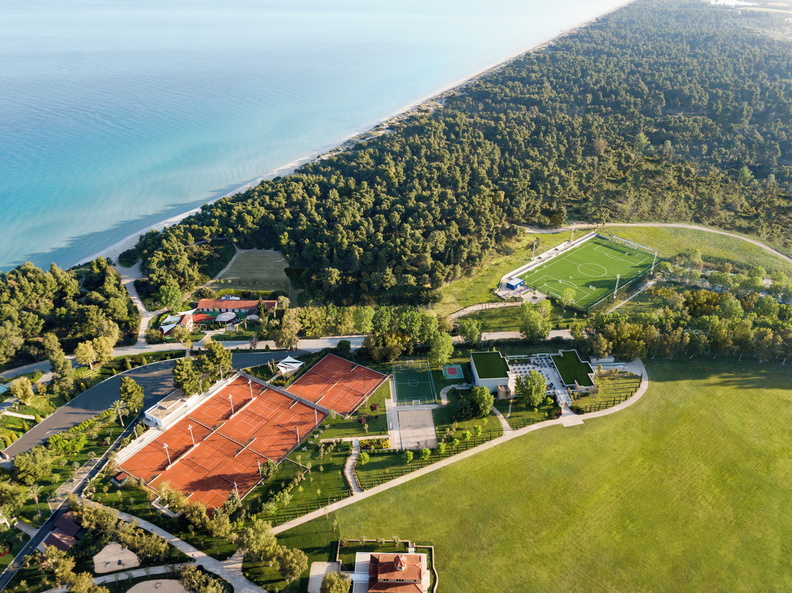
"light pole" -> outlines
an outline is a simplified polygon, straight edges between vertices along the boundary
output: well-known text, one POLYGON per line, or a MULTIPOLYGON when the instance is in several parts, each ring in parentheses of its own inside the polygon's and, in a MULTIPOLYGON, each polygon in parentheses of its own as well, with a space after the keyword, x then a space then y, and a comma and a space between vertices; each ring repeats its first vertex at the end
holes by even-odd
POLYGON ((252 381, 249 377, 248 381, 249 389, 251 398, 253 397, 252 388, 252 381))
POLYGON ((657 251, 654 252, 653 262, 651 267, 650 274, 654 274, 653 273, 657 258, 657 251))
POLYGON ((620 276, 620 274, 617 274, 616 279, 616 283, 614 291, 614 300, 616 297, 619 286, 620 276))
POLYGON ((298 445, 300 441, 300 437, 299 426, 295 426, 295 429, 297 440, 298 445))
POLYGON ((169 447, 167 443, 163 443, 163 446, 165 450, 167 458, 168 458, 168 466, 172 465, 171 464, 171 461, 169 453, 169 447))
POLYGON ((234 410, 234 407, 232 399, 232 394, 229 393, 228 398, 230 403, 232 414, 233 416, 235 412, 234 410))
POLYGON ((193 446, 195 445, 195 442, 193 433, 192 429, 192 425, 190 423, 187 428, 190 433, 193 446))

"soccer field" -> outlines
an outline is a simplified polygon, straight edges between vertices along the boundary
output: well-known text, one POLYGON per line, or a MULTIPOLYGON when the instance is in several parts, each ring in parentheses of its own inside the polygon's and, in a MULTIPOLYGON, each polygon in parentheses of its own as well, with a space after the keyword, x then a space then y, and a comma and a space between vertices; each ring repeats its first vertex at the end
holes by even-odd
POLYGON ((560 300, 568 288, 574 290, 574 307, 585 311, 614 291, 617 274, 620 275, 619 286, 622 287, 651 268, 653 256, 647 252, 597 236, 553 258, 536 268, 521 275, 527 286, 560 300))
POLYGON ((433 403, 436 399, 436 393, 429 366, 425 360, 417 360, 415 361, 398 361, 394 363, 392 369, 396 391, 395 398, 398 405, 407 405, 433 403))

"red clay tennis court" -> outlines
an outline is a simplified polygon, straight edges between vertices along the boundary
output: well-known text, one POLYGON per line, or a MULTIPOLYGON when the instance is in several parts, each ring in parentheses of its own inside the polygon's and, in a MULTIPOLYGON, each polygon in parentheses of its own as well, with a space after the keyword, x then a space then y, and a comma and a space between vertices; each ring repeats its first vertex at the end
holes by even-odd
POLYGON ((166 482, 188 495, 191 502, 198 501, 210 508, 217 508, 223 504, 232 490, 237 489, 242 497, 259 482, 259 464, 271 459, 278 462, 289 454, 326 416, 323 412, 247 378, 240 376, 121 464, 123 470, 154 487, 166 482))
POLYGON ((289 392, 343 415, 347 415, 357 409, 386 379, 386 375, 336 356, 329 353, 287 388, 289 392))

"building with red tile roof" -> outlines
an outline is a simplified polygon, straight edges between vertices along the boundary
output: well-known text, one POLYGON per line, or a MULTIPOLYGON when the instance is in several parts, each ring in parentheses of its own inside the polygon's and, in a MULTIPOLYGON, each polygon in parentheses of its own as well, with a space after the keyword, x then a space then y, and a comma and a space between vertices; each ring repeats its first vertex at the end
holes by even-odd
POLYGON ((426 578, 427 572, 424 564, 423 555, 413 554, 371 554, 369 564, 369 576, 368 593, 426 593, 426 578))

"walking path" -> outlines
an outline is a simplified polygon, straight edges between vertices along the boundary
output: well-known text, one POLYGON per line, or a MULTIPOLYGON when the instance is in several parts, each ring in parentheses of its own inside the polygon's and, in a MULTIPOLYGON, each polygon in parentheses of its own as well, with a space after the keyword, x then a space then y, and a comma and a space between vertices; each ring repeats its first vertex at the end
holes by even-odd
POLYGON ((138 332, 138 345, 146 345, 145 340, 145 333, 148 328, 150 320, 166 310, 149 311, 144 305, 134 284, 135 280, 143 278, 143 275, 140 266, 140 261, 133 266, 128 268, 116 264, 115 268, 121 276, 122 283, 141 316, 141 320, 138 332))
MULTIPOLYGON (((682 223, 648 223, 607 223, 603 226, 610 227, 658 227, 681 228, 708 232, 727 236, 739 239, 752 244, 785 260, 792 264, 792 258, 759 241, 734 233, 729 232, 704 226, 682 223)), ((577 223, 556 229, 539 229, 531 227, 522 227, 528 232, 535 234, 553 234, 564 231, 581 228, 586 228, 594 231, 595 226, 585 223, 577 223)))
MULTIPOLYGON (((482 341, 508 340, 517 339, 524 339, 519 331, 502 331, 500 332, 482 332, 481 337, 482 341)), ((548 341, 555 338, 568 339, 573 339, 572 331, 568 329, 560 329, 558 330, 551 330, 548 335, 548 341)))
POLYGON ((514 430, 510 425, 502 413, 493 405, 491 409, 492 413, 497 417, 501 424, 504 435, 514 430))
MULTIPOLYGON (((148 576, 152 576, 171 573, 178 570, 183 564, 174 564, 172 565, 165 565, 128 570, 97 577, 92 580, 95 585, 101 585, 120 581, 148 576)), ((65 586, 48 590, 43 593, 66 593, 69 589, 65 586)))
POLYGON ((354 496, 363 492, 363 491, 359 484, 355 471, 355 465, 359 456, 360 450, 360 443, 358 439, 354 439, 351 453, 346 459, 344 467, 344 473, 350 488, 354 496))
POLYGON ((657 282, 654 280, 650 280, 644 284, 635 292, 628 297, 617 304, 607 311, 608 314, 612 313, 636 297, 647 289, 654 285, 657 282))
POLYGON ((644 394, 648 388, 649 382, 643 363, 637 359, 624 367, 629 370, 643 377, 641 383, 635 394, 631 398, 620 404, 609 409, 572 418, 567 414, 559 418, 527 426, 521 429, 511 431, 483 444, 467 450, 365 491, 357 495, 343 500, 273 528, 273 534, 282 533, 300 525, 324 516, 330 513, 408 482, 480 453, 491 449, 511 440, 548 426, 571 426, 583 424, 584 419, 595 418, 616 413, 636 403, 644 394))
MULTIPOLYGON (((223 562, 212 557, 157 526, 133 515, 119 511, 118 515, 120 519, 130 522, 135 521, 140 528, 163 538, 180 551, 194 560, 196 564, 228 581, 233 587, 234 593, 267 593, 265 590, 246 579, 242 574, 241 565, 241 558, 238 557, 238 553, 230 559, 223 562)), ((98 503, 92 501, 91 505, 103 506, 98 503)))
POLYGON ((499 301, 497 302, 489 302, 472 305, 451 313, 448 317, 449 320, 453 320, 464 316, 474 312, 493 308, 514 307, 522 305, 522 301, 517 302, 509 301, 499 301))

